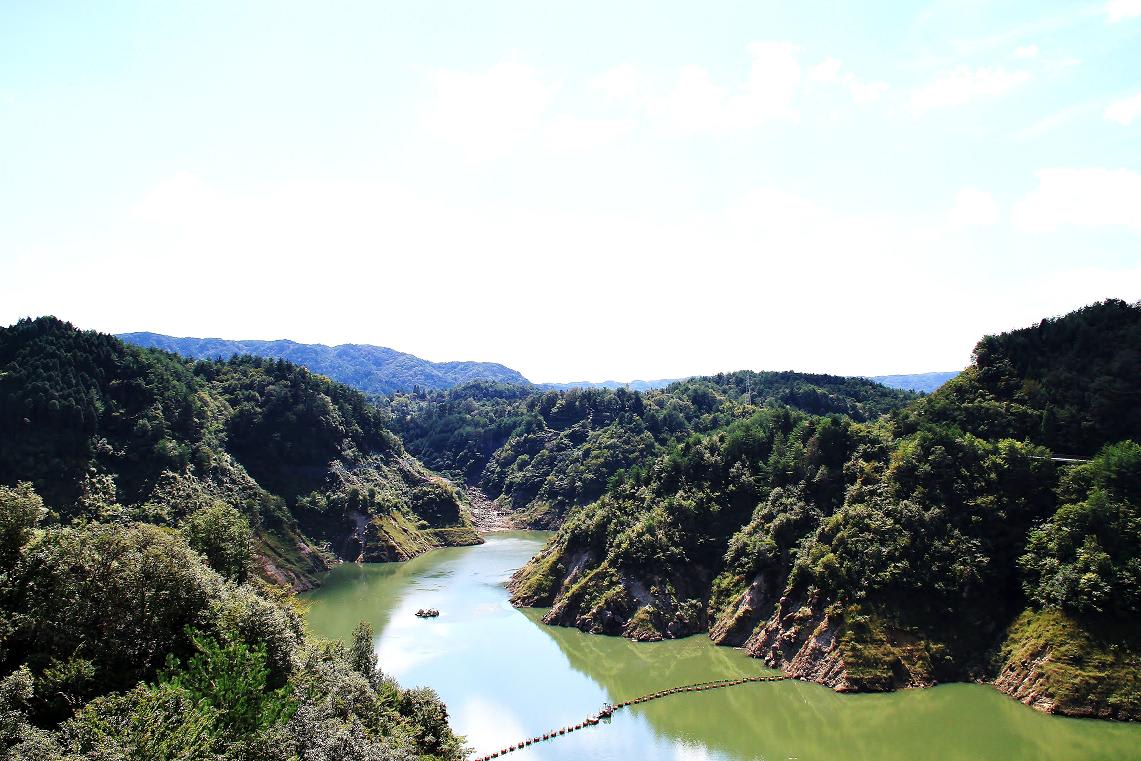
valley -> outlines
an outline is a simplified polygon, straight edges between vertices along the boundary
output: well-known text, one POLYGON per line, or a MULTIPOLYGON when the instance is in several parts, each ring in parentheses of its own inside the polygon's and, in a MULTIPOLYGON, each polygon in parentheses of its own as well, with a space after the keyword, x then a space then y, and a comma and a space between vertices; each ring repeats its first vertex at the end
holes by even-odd
POLYGON ((0 642, 9 746, 69 758, 146 740, 142 728, 106 729, 145 713, 168 717, 154 743, 248 750, 273 741, 286 753, 303 741, 378 743, 442 760, 489 753, 615 702, 685 684, 763 675, 789 677, 638 705, 557 742, 518 750, 519 757, 615 759, 644 752, 744 759, 756 748, 857 759, 890 742, 900 758, 915 757, 925 739, 965 720, 988 727, 977 737, 945 735, 946 757, 1065 758, 1078 747, 1085 758, 1127 758, 1141 713, 1141 559, 1138 389, 1141 306, 1108 300, 1025 329, 980 339, 971 366, 930 395, 889 388, 869 380, 817 374, 742 371, 682 380, 657 389, 581 388, 558 391, 486 380, 370 396, 280 358, 195 359, 133 345, 47 317, 0 329, 0 485, 4 621, 0 642), (261 676, 234 684, 235 704, 201 687, 242 673, 261 676), (326 699, 347 689, 364 701, 329 714, 326 699), (884 735, 884 715, 906 728, 884 735), (708 730, 723 718, 733 730, 708 730))

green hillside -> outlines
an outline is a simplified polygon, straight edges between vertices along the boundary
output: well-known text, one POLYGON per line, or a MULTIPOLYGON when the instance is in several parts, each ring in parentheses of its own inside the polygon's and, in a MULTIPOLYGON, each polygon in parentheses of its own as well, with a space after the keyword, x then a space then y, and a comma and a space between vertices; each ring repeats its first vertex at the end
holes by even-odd
POLYGON ((1141 465, 1136 406, 1141 376, 1141 307, 1107 301, 1031 328, 980 340, 972 367, 930 396, 872 422, 772 408, 669 444, 652 462, 624 474, 596 502, 572 512, 550 544, 512 579, 519 604, 551 606, 547 622, 648 640, 709 630, 716 642, 743 646, 773 666, 846 690, 879 690, 948 680, 1005 676, 998 686, 1039 707, 1076 714, 1135 718, 1141 715, 1137 642, 1120 632, 1137 632, 1141 575, 1138 470, 1141 465), (1052 461, 1052 452, 1093 456, 1092 462, 1074 467, 1052 461), (1099 688, 1074 688, 1070 676, 1082 673, 1099 688), (1062 616, 1066 625, 1032 625, 1044 615, 1062 616), (1018 691, 1027 679, 1038 685, 1031 696, 1018 691))
POLYGON ((453 488, 405 452, 397 436, 388 430, 383 413, 354 390, 285 361, 245 357, 196 363, 161 351, 138 349, 110 336, 82 331, 53 318, 40 318, 0 330, 0 485, 29 481, 62 520, 143 521, 172 526, 196 508, 220 501, 238 508, 255 527, 263 571, 300 588, 311 584, 315 573, 340 559, 403 559, 436 545, 479 541, 453 488))
POLYGON ((622 388, 539 392, 498 384, 472 384, 440 392, 397 395, 389 401, 393 424, 410 450, 434 469, 475 486, 509 512, 519 525, 556 527, 570 508, 597 500, 620 473, 646 468, 669 444, 693 433, 717 430, 766 408, 790 408, 816 414, 841 414, 855 420, 868 420, 901 406, 916 396, 862 379, 784 372, 740 372, 680 381, 664 389, 639 393, 622 388))

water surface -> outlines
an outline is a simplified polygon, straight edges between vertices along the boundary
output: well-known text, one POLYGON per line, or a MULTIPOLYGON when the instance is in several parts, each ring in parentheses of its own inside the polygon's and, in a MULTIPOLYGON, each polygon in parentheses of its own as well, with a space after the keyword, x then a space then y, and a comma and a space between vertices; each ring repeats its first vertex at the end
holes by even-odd
MULTIPOLYGON (((774 673, 738 650, 713 646, 704 635, 663 643, 638 643, 540 624, 542 611, 513 609, 503 586, 511 574, 539 549, 548 534, 535 531, 491 535, 482 546, 438 550, 405 563, 341 566, 329 573, 322 588, 307 595, 309 628, 320 637, 346 639, 360 619, 374 624, 380 666, 406 686, 431 686, 447 703, 453 727, 479 755, 581 720, 601 706, 671 686, 740 675, 774 673), (438 619, 418 619, 413 613, 424 606, 442 611, 438 619)), ((747 684, 714 691, 673 696, 619 711, 610 722, 507 755, 511 761, 639 761, 643 759, 803 761, 909 761, 924 759, 1017 761, 1141 760, 1141 726, 1047 716, 1027 708, 987 686, 957 684, 877 695, 840 695, 818 685, 787 681, 747 684)))

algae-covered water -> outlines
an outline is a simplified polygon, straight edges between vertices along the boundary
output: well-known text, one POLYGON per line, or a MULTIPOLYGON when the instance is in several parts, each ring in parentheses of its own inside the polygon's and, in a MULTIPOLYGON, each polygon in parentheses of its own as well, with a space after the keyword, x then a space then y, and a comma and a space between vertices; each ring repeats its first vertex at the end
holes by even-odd
MULTIPOLYGON (((490 535, 482 546, 438 550, 405 563, 341 566, 329 573, 322 588, 307 595, 309 628, 320 637, 346 639, 360 619, 374 624, 380 666, 406 686, 432 686, 447 704, 452 724, 479 756, 550 730, 579 722, 602 706, 675 685, 772 672, 737 650, 713 646, 703 635, 662 643, 637 643, 541 624, 541 611, 512 609, 504 585, 512 572, 538 551, 548 534, 534 531, 490 535), (417 619, 415 610, 430 607, 442 612, 436 619, 417 619)), ((957 684, 878 695, 840 695, 819 685, 785 681, 748 684, 706 692, 677 695, 621 710, 609 722, 507 755, 513 761, 640 761, 644 759, 900 761, 920 759, 1061 761, 1141 759, 1141 725, 1051 717, 1031 710, 987 686, 957 684)))

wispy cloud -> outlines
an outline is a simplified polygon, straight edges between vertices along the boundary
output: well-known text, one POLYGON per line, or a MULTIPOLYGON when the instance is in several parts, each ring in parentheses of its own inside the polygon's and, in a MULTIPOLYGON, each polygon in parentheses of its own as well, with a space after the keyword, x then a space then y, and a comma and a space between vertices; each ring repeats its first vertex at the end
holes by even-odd
POLYGON ((994 98, 1007 94, 1029 81, 1033 76, 1026 70, 1009 70, 999 67, 982 67, 973 69, 964 65, 960 65, 929 83, 914 90, 911 95, 912 112, 919 113, 930 110, 962 106, 980 99, 994 98))
POLYGON ((1012 211, 1012 222, 1016 228, 1025 232, 1038 233, 1052 232, 1065 225, 1084 227, 1122 226, 1141 233, 1141 174, 1127 169, 1085 168, 1049 168, 1037 172, 1038 184, 1033 191, 1015 205, 1012 211))
POLYGON ((1105 13, 1109 23, 1115 23, 1134 18, 1141 17, 1141 0, 1109 0, 1105 8, 1105 13))
POLYGON ((874 102, 880 99, 890 88, 886 82, 863 80, 850 71, 845 71, 842 63, 839 59, 828 57, 808 71, 808 80, 824 84, 834 84, 846 87, 854 102, 862 104, 874 102))
POLYGON ((800 115, 794 103, 801 79, 797 45, 787 42, 752 42, 748 47, 751 63, 749 75, 743 83, 727 85, 715 83, 707 69, 696 65, 683 66, 679 73, 676 83, 668 95, 649 103, 649 113, 673 131, 685 134, 700 132, 723 132, 751 129, 771 121, 797 121, 800 115))
POLYGON ((1141 92, 1132 96, 1113 101, 1104 111, 1104 117, 1108 120, 1124 126, 1128 126, 1141 117, 1141 92))
POLYGON ((1013 139, 1021 141, 1038 138, 1043 136, 1074 122, 1077 117, 1095 111, 1099 106, 1098 101, 1091 101, 1069 106, 1040 118, 1029 126, 1019 130, 1012 135, 1013 139))

